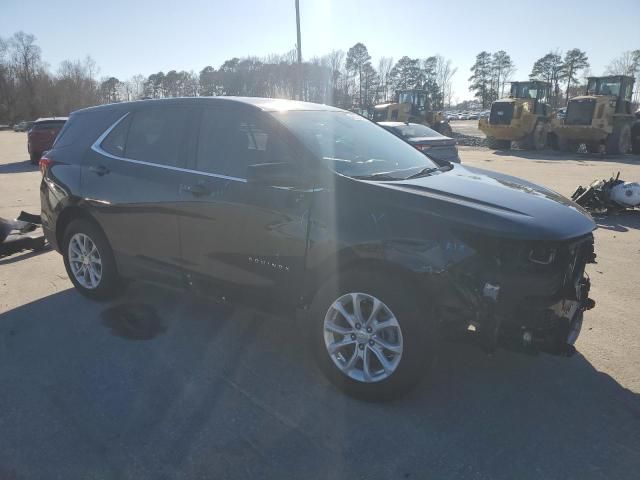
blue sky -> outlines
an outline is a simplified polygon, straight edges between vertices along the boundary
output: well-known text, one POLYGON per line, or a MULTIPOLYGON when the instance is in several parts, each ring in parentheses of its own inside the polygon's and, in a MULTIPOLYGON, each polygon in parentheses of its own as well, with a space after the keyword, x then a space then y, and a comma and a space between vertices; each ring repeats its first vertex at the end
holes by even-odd
MULTIPOLYGON (((425 57, 438 53, 452 59, 459 71, 454 78, 455 99, 469 98, 467 79, 476 54, 482 50, 495 51, 504 49, 511 55, 517 66, 515 77, 526 78, 534 61, 552 49, 566 50, 577 47, 587 51, 594 74, 600 74, 611 59, 624 51, 640 48, 640 0, 564 0, 553 2, 521 0, 506 1, 332 0, 301 0, 303 58, 321 55, 334 48, 346 50, 359 40, 366 45, 375 62, 381 56, 425 57)), ((294 0, 101 0, 0 0, 0 36, 5 38, 21 29, 36 36, 45 59, 55 71, 60 61, 92 55, 100 68, 100 75, 112 75, 124 80, 137 73, 147 74, 173 69, 198 71, 206 65, 217 67, 227 58, 285 52, 296 46, 294 0)))

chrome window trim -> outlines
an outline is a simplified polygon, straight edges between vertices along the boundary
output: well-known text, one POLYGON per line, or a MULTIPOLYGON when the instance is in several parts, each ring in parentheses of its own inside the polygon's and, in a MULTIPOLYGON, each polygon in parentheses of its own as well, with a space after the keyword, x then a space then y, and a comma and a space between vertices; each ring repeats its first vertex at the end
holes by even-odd
POLYGON ((117 125, 125 119, 131 112, 127 112, 99 136, 97 140, 92 144, 91 149, 97 153, 112 159, 135 164, 160 168, 175 171, 200 175, 245 183, 248 181, 244 178, 223 175, 189 169, 167 165, 158 164, 150 162, 121 157, 110 153, 104 150, 101 145, 105 139, 117 125))

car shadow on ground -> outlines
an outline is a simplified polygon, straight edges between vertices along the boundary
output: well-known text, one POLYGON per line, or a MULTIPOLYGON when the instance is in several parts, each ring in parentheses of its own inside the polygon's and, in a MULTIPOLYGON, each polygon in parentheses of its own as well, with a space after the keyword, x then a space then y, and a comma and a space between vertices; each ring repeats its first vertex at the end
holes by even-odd
POLYGON ((639 208, 634 210, 629 210, 618 213, 613 213, 602 216, 594 215, 593 217, 599 228, 620 232, 626 232, 630 229, 640 229, 640 212, 639 208))
POLYGON ((228 305, 156 287, 134 284, 125 297, 111 305, 89 302, 70 289, 0 314, 0 378, 4 384, 0 402, 0 472, 15 472, 15 478, 42 478, 54 472, 71 479, 100 474, 105 478, 406 478, 548 478, 633 478, 640 467, 640 396, 624 388, 610 376, 597 370, 579 353, 571 358, 521 355, 500 351, 490 357, 466 345, 444 344, 431 377, 405 398, 386 404, 365 403, 345 396, 322 378, 310 358, 304 337, 310 327, 301 319, 265 315, 244 307, 228 305))
POLYGON ((0 174, 5 174, 22 173, 34 171, 38 170, 38 166, 31 163, 30 160, 26 160, 22 161, 3 164, 0 164, 0 174))
POLYGON ((569 160, 581 163, 588 162, 607 162, 634 165, 640 163, 640 155, 634 155, 630 154, 624 155, 611 155, 611 156, 599 154, 579 153, 572 153, 570 154, 547 149, 539 151, 527 150, 512 149, 508 150, 493 150, 496 155, 501 156, 512 156, 524 159, 541 162, 550 161, 560 161, 569 160))

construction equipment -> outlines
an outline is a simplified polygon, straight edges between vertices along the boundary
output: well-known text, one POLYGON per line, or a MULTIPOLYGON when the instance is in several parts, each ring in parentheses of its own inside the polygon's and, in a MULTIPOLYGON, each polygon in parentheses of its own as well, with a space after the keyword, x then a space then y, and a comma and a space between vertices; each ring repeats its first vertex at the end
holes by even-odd
POLYGON ((429 96, 427 90, 412 89, 397 91, 395 97, 395 103, 387 103, 374 106, 373 120, 376 122, 391 121, 417 123, 423 124, 446 136, 451 136, 452 132, 450 124, 442 112, 433 112, 429 96))
POLYGON ((486 134, 488 147, 498 149, 510 149, 512 140, 517 142, 520 148, 537 150, 545 148, 547 141, 547 137, 551 129, 550 123, 552 114, 552 110, 548 103, 550 85, 546 82, 536 81, 524 81, 520 82, 511 82, 510 93, 508 97, 497 100, 492 103, 490 114, 488 118, 479 118, 478 128, 486 134))
POLYGON ((630 76, 618 75, 619 76, 589 77, 585 96, 576 96, 568 101, 567 112, 565 119, 554 119, 552 123, 552 131, 555 138, 554 147, 562 151, 575 152, 583 143, 589 153, 599 153, 603 145, 607 154, 624 154, 630 150, 632 142, 631 129, 634 118, 631 111, 631 100, 634 82, 634 78, 630 76))

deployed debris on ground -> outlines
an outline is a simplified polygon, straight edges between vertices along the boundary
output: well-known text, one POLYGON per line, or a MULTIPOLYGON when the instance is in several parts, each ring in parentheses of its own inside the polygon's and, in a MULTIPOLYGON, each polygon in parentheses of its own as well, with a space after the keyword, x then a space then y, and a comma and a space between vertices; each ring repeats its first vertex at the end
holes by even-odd
POLYGON ((626 182, 619 179, 620 173, 608 180, 596 180, 587 187, 579 186, 571 197, 573 201, 582 206, 591 212, 599 214, 606 213, 615 213, 640 207, 640 184, 636 182, 626 182))
POLYGON ((458 145, 463 146, 470 146, 483 147, 487 145, 485 137, 479 137, 467 135, 462 134, 457 132, 453 132, 449 137, 456 139, 458 145))
POLYGON ((40 216, 27 213, 22 211, 18 217, 14 220, 5 219, 0 217, 0 258, 24 250, 32 250, 36 251, 45 248, 46 242, 41 226, 41 220, 40 216))

